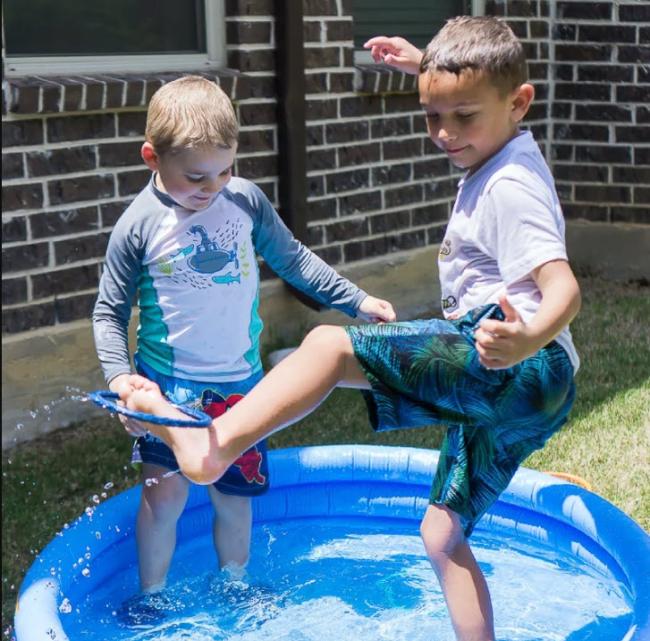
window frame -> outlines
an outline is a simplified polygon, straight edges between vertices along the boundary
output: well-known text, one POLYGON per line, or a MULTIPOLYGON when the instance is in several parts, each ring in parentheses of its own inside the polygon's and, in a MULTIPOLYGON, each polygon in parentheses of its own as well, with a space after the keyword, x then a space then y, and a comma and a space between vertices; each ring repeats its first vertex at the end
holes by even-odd
MULTIPOLYGON (((206 40, 206 52, 194 54, 156 54, 136 55, 132 54, 97 56, 22 56, 10 57, 5 51, 4 64, 5 77, 37 75, 55 75, 64 76, 102 73, 159 73, 175 71, 221 68, 226 66, 225 17, 224 0, 204 0, 206 40)), ((2 21, 3 41, 5 25, 2 21)))
MULTIPOLYGON (((362 65, 375 64, 371 56, 370 51, 363 49, 355 49, 354 54, 354 65, 362 65)), ((469 0, 468 4, 470 5, 471 13, 472 16, 480 16, 485 15, 485 0, 469 0)))

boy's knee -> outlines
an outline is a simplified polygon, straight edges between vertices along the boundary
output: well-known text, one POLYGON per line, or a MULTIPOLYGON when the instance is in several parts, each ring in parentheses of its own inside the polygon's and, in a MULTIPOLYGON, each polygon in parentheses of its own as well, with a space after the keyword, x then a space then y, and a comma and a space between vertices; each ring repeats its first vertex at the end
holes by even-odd
POLYGON ((142 491, 143 493, 143 500, 148 506, 152 514, 155 519, 178 519, 184 508, 188 497, 188 488, 187 481, 181 478, 170 477, 165 479, 160 480, 158 484, 144 484, 142 491))
POLYGON ((453 555, 458 545, 466 542, 459 516, 450 509, 443 505, 431 504, 428 508, 424 518, 420 525, 420 532, 428 557, 434 564, 453 555))
POLYGON ((346 355, 352 351, 351 347, 351 343, 346 332, 342 327, 330 325, 320 325, 310 331, 303 341, 303 345, 308 346, 312 348, 325 350, 329 354, 333 354, 346 355))

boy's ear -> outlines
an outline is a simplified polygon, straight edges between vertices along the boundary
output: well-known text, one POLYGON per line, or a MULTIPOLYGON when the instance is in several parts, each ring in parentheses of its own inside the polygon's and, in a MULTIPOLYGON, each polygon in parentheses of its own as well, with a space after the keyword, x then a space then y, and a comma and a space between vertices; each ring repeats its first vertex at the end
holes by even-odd
POLYGON ((153 171, 157 171, 159 163, 159 157, 157 153, 156 153, 152 144, 146 141, 141 148, 141 156, 147 167, 153 171))
POLYGON ((518 87, 514 94, 512 101, 512 117, 515 122, 520 122, 526 114, 534 98, 535 92, 533 85, 525 83, 518 87))

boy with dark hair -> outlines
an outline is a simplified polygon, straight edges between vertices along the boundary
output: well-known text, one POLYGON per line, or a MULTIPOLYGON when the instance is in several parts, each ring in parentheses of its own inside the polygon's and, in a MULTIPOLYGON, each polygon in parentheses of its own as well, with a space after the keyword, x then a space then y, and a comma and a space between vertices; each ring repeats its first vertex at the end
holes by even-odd
MULTIPOLYGON (((447 429, 421 533, 430 560, 440 582, 458 640, 491 641, 495 639, 491 601, 487 584, 467 542, 477 521, 505 489, 521 463, 564 425, 575 395, 574 378, 579 362, 568 327, 580 308, 580 290, 567 260, 562 214, 552 176, 531 134, 518 129, 535 93, 526 80, 523 48, 506 23, 494 18, 459 17, 448 22, 422 53, 402 38, 374 38, 367 43, 375 59, 419 75, 418 87, 429 135, 457 167, 466 169, 438 257, 445 320, 436 319, 344 328, 323 326, 311 331, 300 347, 269 373, 240 404, 205 430, 152 427, 173 449, 185 474, 201 483, 218 478, 236 456, 249 446, 312 411, 337 384, 362 388, 368 402, 370 421, 377 431, 444 422, 447 429)), ((178 416, 149 382, 132 376, 122 397, 129 407, 168 416, 178 416)))

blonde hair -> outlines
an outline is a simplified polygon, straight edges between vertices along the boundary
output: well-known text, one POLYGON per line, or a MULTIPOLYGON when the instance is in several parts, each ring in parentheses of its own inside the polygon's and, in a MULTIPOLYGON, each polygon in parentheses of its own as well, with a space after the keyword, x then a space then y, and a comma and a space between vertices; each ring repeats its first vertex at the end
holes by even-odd
POLYGON ((154 148, 158 155, 182 149, 212 146, 231 148, 238 140, 238 125, 233 106, 228 97, 220 87, 213 82, 197 75, 188 75, 165 84, 154 93, 148 108, 145 134, 145 138, 154 148))
POLYGON ((444 71, 459 75, 466 70, 481 71, 487 74, 493 84, 503 93, 508 93, 527 81, 528 77, 527 65, 523 46, 511 29, 504 21, 494 17, 486 16, 479 17, 459 16, 448 21, 428 45, 420 65, 420 73, 444 71))

